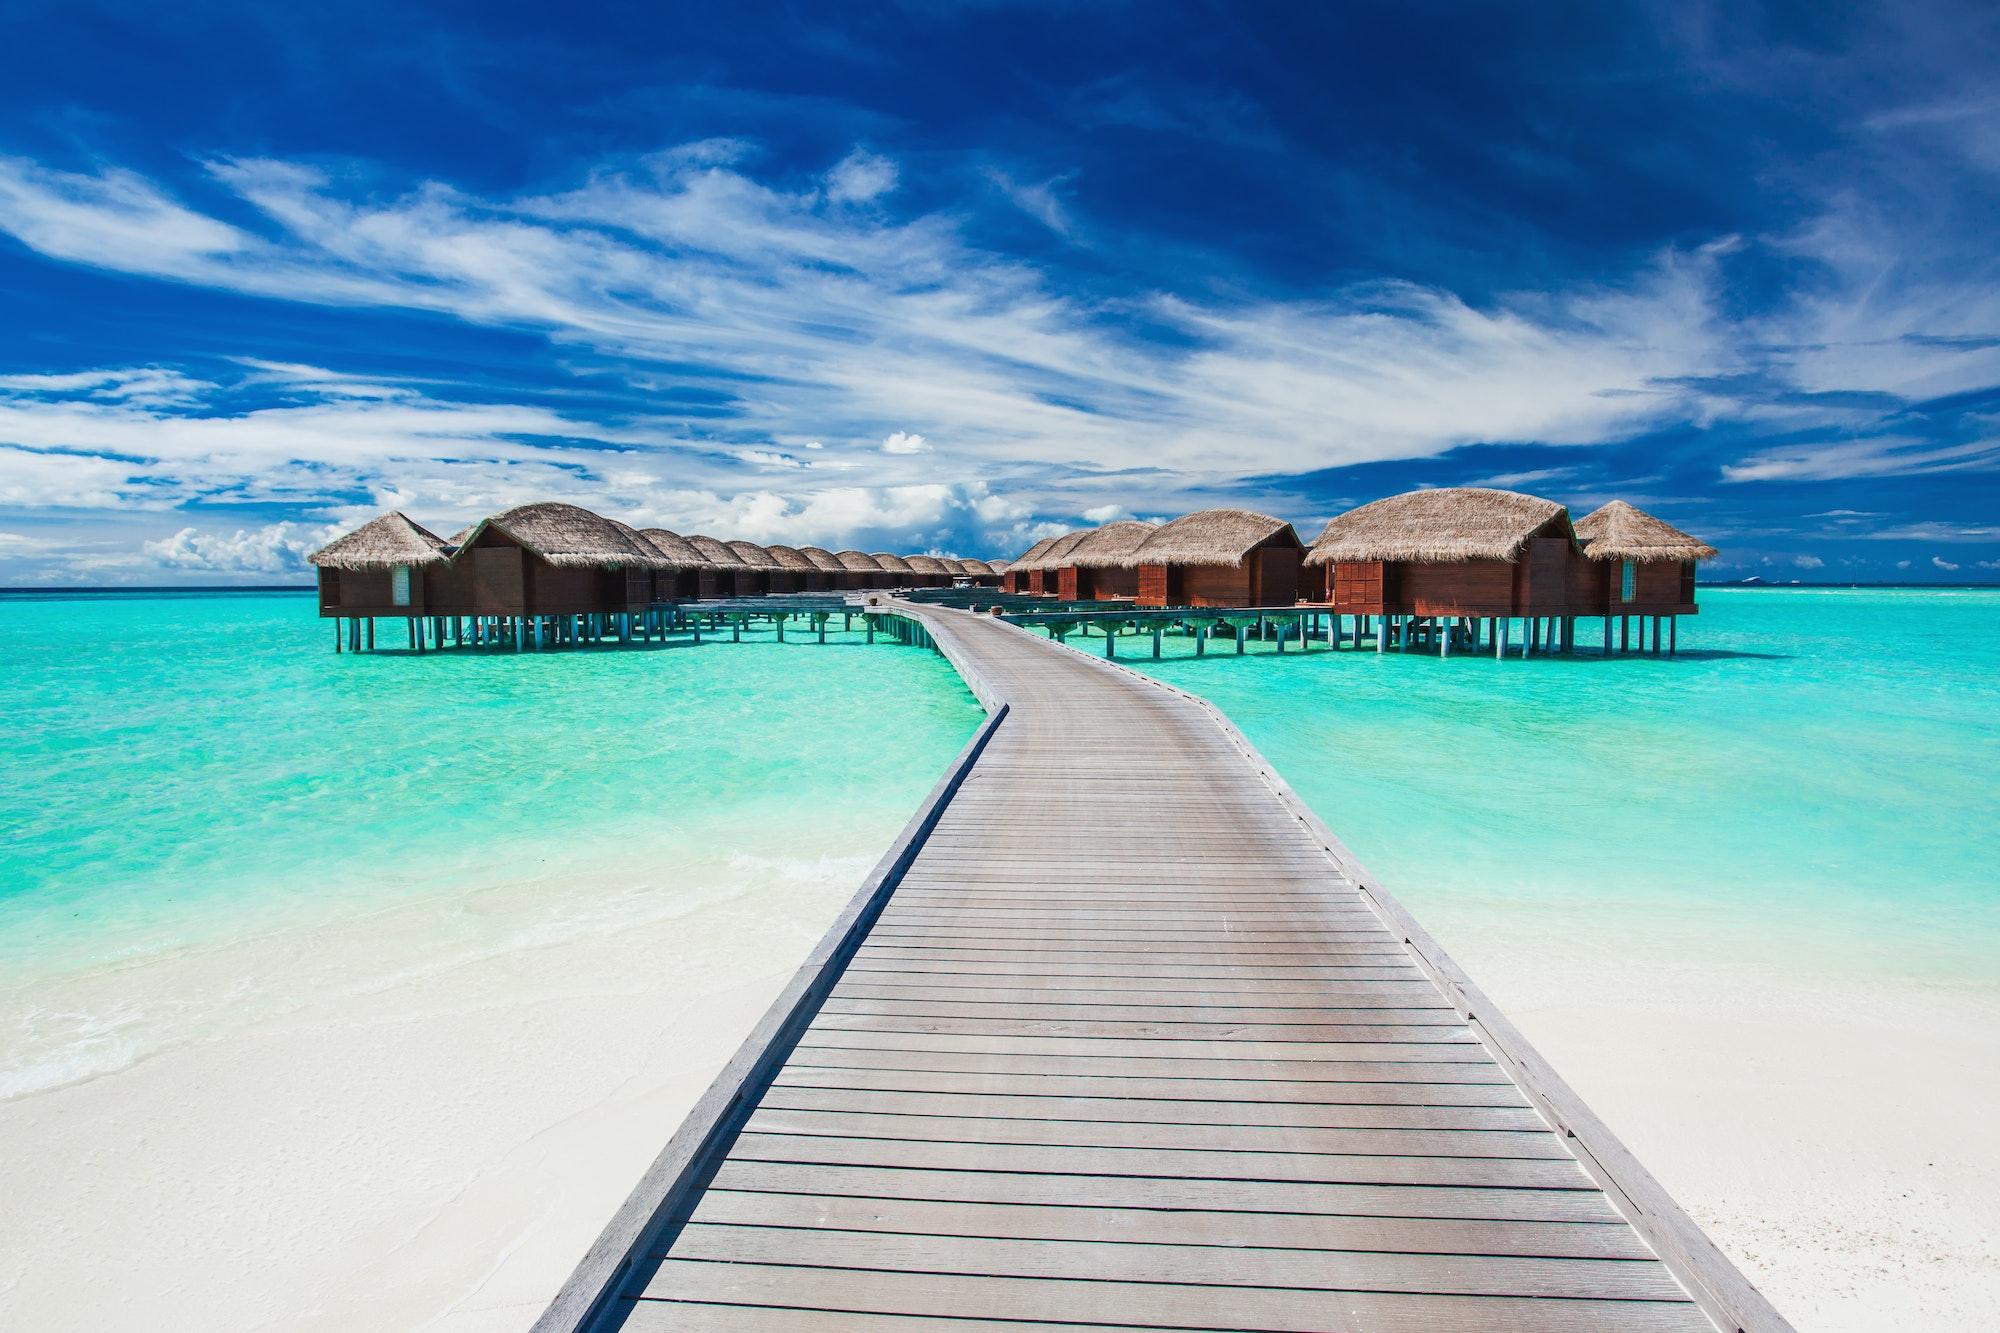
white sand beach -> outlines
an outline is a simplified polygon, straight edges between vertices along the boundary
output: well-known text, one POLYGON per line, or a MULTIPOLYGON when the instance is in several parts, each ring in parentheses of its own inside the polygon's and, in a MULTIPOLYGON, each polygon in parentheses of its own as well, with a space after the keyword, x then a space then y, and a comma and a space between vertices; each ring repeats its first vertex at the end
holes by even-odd
MULTIPOLYGON (((281 1012, 162 1050, 116 1072, 0 1105, 0 1325, 46 1329, 524 1330, 864 872, 865 858, 817 864, 756 867, 764 876, 680 915, 618 920, 426 961, 422 940, 438 926, 435 908, 372 916, 342 929, 274 936, 122 973, 113 983, 159 996, 310 961, 315 991, 281 1012)), ((2000 1085, 1993 997, 1816 985, 1810 976, 1758 973, 1728 954, 1676 953, 1672 939, 1646 960, 1570 932, 1560 950, 1521 922, 1443 914, 1444 940, 1591 1103, 1802 1330, 1988 1329, 2000 1322, 2000 1168, 1980 1147, 2000 1085)))

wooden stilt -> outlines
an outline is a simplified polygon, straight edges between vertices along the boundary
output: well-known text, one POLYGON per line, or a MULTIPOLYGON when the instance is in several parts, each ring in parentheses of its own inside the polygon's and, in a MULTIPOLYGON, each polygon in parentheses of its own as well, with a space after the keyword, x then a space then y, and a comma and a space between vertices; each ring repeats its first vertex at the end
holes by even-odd
POLYGON ((1507 635, 1507 621, 1503 618, 1492 618, 1491 627, 1491 637, 1493 641, 1495 660, 1500 660, 1504 657, 1507 635))
POLYGON ((1669 655, 1677 655, 1677 616, 1669 617, 1669 644, 1668 651, 1669 655))
POLYGON ((1154 660, 1159 660, 1162 656, 1162 628, 1156 623, 1152 631, 1152 656, 1154 660))
POLYGON ((1381 615, 1376 617, 1377 624, 1376 629, 1376 640, 1375 644, 1378 655, 1385 651, 1385 643, 1387 635, 1387 615, 1381 615))
POLYGON ((366 649, 372 653, 375 649, 375 617, 366 617, 366 649))
POLYGON ((1244 655, 1246 651, 1246 627, 1239 624, 1236 628, 1236 646, 1238 655, 1244 655))

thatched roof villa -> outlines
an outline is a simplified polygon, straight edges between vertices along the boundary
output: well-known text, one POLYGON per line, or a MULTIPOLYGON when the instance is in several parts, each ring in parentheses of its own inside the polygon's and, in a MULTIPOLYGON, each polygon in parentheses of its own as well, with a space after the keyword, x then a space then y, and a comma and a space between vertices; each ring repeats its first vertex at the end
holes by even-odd
POLYGON ((1062 534, 1039 545, 1039 554, 1032 550, 1015 563, 1024 573, 1023 591, 1054 596, 1060 592, 1060 571, 1066 563, 1069 553, 1096 529, 1084 528, 1062 534))
POLYGON ((1062 563, 1056 570, 1057 592, 1062 599, 1075 601, 1128 599, 1137 597, 1138 571, 1129 559, 1133 552, 1159 528, 1158 524, 1135 520, 1118 520, 1088 532, 1061 557, 1062 563))
POLYGON ((316 570, 321 616, 420 615, 425 603, 422 570, 445 562, 450 550, 445 541, 397 511, 391 511, 332 541, 308 558, 316 570))
POLYGON ((916 586, 927 587, 949 587, 958 571, 955 566, 937 557, 925 554, 905 556, 905 562, 911 569, 916 577, 916 586))
POLYGON ((876 558, 866 553, 854 550, 844 550, 835 553, 835 558, 842 566, 846 574, 842 587, 853 590, 893 587, 893 579, 876 558))
POLYGON ((807 546, 798 549, 799 554, 808 561, 814 572, 806 584, 807 590, 818 591, 837 590, 846 587, 845 568, 834 554, 822 548, 807 546))
POLYGON ((1031 576, 1040 568, 1038 561, 1059 538, 1049 537, 1036 542, 1025 552, 1008 563, 1002 582, 1003 590, 1009 593, 1041 592, 1039 580, 1035 580, 1035 586, 1030 587, 1031 576))
POLYGON ((784 576, 782 567, 774 556, 763 546, 743 540, 734 540, 723 543, 739 558, 754 577, 754 596, 789 590, 789 580, 784 576))
POLYGON ((873 558, 888 577, 887 587, 905 587, 914 586, 917 581, 916 573, 903 557, 888 552, 871 553, 873 558))
POLYGON ((1586 573, 1565 506, 1554 501, 1516 492, 1484 488, 1439 488, 1407 492, 1364 505, 1330 520, 1305 557, 1308 568, 1322 572, 1313 598, 1340 613, 1486 618, 1557 616, 1568 611, 1572 580, 1586 573))
POLYGON ((632 529, 579 506, 555 502, 539 502, 515 507, 475 523, 451 541, 455 549, 447 561, 427 572, 426 582, 431 611, 444 615, 523 616, 624 613, 648 607, 653 597, 653 572, 666 564, 659 551, 632 529))
POLYGON ((1137 603, 1141 606, 1201 606, 1268 607, 1293 605, 1297 600, 1302 544, 1291 524, 1261 512, 1224 508, 1195 512, 1160 526, 1120 559, 1137 573, 1137 603))
POLYGON ((1572 614, 1671 616, 1695 614, 1695 578, 1697 562, 1716 556, 1715 548, 1625 501, 1612 500, 1575 523, 1575 533, 1593 576, 1582 599, 1590 609, 1574 608, 1572 614))
POLYGON ((699 573, 700 598, 707 599, 760 596, 762 583, 757 574, 729 544, 702 534, 689 534, 686 539, 709 564, 699 573))
POLYGON ((684 538, 666 529, 651 528, 642 530, 639 535, 661 555, 663 566, 656 569, 654 579, 656 600, 690 600, 700 597, 699 573, 709 565, 707 559, 684 538))
POLYGON ((813 580, 818 570, 797 548, 780 545, 768 545, 761 548, 776 564, 776 568, 770 571, 771 592, 793 593, 811 590, 813 580))

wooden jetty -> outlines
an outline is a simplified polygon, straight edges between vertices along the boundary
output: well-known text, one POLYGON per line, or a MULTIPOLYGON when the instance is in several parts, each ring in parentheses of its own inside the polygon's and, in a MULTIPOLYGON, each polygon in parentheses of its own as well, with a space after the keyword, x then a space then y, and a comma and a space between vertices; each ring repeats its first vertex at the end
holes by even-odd
POLYGON ((1053 1328, 1205 1330, 1784 1329, 1788 1327, 1387 891, 1368 875, 1230 724, 1203 701, 990 617, 899 600, 891 615, 951 659, 990 716, 591 1250, 536 1328, 868 1333, 932 1328, 997 1333, 1053 1328))

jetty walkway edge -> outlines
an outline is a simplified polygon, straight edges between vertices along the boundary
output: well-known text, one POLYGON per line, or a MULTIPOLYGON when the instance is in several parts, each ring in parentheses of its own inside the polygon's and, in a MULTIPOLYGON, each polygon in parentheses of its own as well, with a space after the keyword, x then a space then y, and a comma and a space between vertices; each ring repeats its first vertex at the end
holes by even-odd
POLYGON ((1725 1329, 1778 1333, 1790 1327, 1406 910, 1356 859, 1225 716, 1199 697, 987 616, 899 601, 889 605, 948 658, 989 715, 615 1215, 535 1327, 538 1333, 620 1328, 860 1333, 929 1327, 988 1333, 1055 1326, 1200 1330, 1725 1329))

